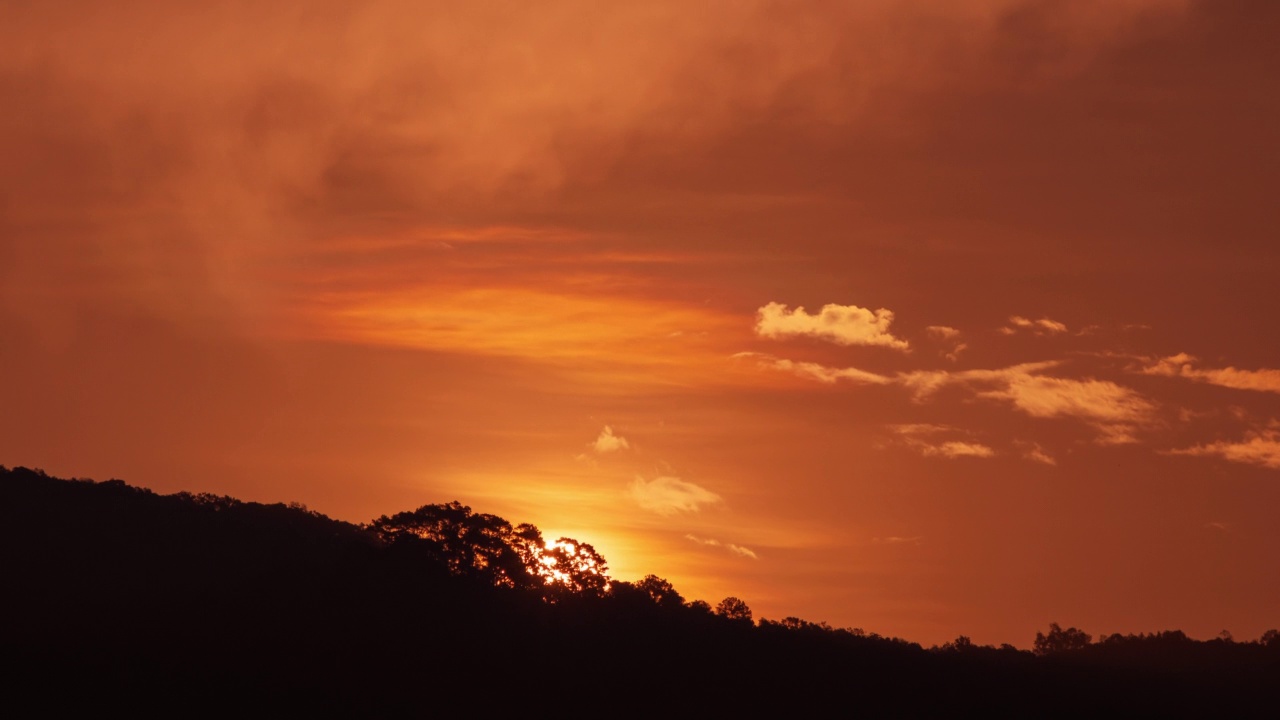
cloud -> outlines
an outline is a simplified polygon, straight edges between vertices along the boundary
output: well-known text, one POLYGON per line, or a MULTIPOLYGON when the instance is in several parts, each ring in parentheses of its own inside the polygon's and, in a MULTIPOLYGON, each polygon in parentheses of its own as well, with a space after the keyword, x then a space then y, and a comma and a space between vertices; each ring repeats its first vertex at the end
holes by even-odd
POLYGON ((936 445, 923 445, 920 449, 922 454, 926 456, 937 456, 949 458, 972 457, 988 458, 996 455, 992 448, 981 444, 956 441, 949 441, 936 445))
POLYGON ((1007 335, 1011 335, 1022 331, 1026 331, 1038 335, 1049 335, 1065 333, 1069 330, 1065 324, 1046 317, 1037 320, 1033 320, 1017 315, 1009 317, 1010 326, 1001 327, 1000 332, 1007 335))
POLYGON ((690 534, 686 534, 685 538, 696 543, 708 546, 717 547, 721 547, 737 555, 751 559, 758 559, 758 555, 752 550, 746 547, 730 543, 723 543, 715 539, 703 538, 690 534))
POLYGON ((922 455, 932 457, 958 458, 963 457, 979 457, 983 458, 994 457, 996 453, 992 448, 982 444, 963 441, 951 441, 933 442, 922 439, 921 436, 928 436, 955 431, 947 426, 921 423, 919 424, 905 424, 889 426, 891 430, 902 437, 903 444, 917 451, 922 455))
POLYGON ((1237 442, 1222 441, 1183 449, 1169 450, 1166 454, 1209 457, 1214 456, 1233 462, 1257 465, 1272 469, 1280 469, 1280 431, 1273 427, 1247 432, 1244 440, 1237 442))
POLYGON ((811 362, 800 362, 778 358, 762 353, 742 352, 734 355, 735 358, 756 358, 762 367, 789 373, 804 378, 814 380, 831 385, 839 380, 846 380, 860 384, 874 384, 883 385, 893 383, 893 378, 854 368, 834 368, 811 362))
POLYGON ((703 505, 718 503, 723 499, 716 494, 692 483, 687 482, 675 477, 660 476, 649 482, 638 476, 630 486, 630 495, 641 508, 663 515, 669 515, 682 512, 697 512, 703 505))
POLYGON ((954 430, 950 426, 926 423, 912 423, 910 424, 898 424, 890 426, 890 430, 897 434, 904 436, 915 436, 948 432, 954 430))
POLYGON ((960 341, 961 333, 958 329, 947 326, 928 326, 925 331, 931 339, 942 342, 951 343, 951 349, 943 354, 945 358, 953 362, 957 361, 960 353, 967 349, 968 344, 960 341))
POLYGON ((1056 459, 1050 455, 1037 443, 1030 443, 1028 448, 1024 449, 1023 457, 1028 460, 1048 465, 1057 465, 1056 459))
POLYGON ((605 426, 596 440, 591 445, 595 452, 599 454, 609 453, 630 448, 628 441, 624 438, 614 434, 610 426, 605 426))
POLYGON ((888 330, 895 314, 883 308, 874 311, 856 306, 831 304, 825 305, 817 315, 810 315, 801 306, 790 312, 785 304, 771 302, 758 310, 756 333, 762 337, 777 339, 796 336, 814 337, 845 346, 858 345, 887 347, 903 351, 909 351, 909 343, 892 335, 888 330))
POLYGON ((1093 379, 1071 379, 1039 375, 1012 368, 997 381, 1002 387, 977 393, 981 397, 1007 400, 1027 415, 1040 418, 1073 417, 1101 423, 1135 423, 1145 421, 1154 410, 1154 406, 1135 391, 1112 382, 1093 379))
POLYGON ((764 358, 762 365, 830 384, 842 379, 864 384, 900 385, 912 391, 916 402, 922 402, 946 387, 957 386, 969 389, 976 397, 1007 402, 1018 411, 1036 418, 1074 418, 1093 424, 1100 432, 1099 442, 1103 444, 1121 444, 1135 442, 1134 431, 1151 423, 1157 406, 1136 391, 1113 382, 1088 378, 1077 379, 1048 376, 1042 372, 1062 365, 1058 360, 1019 364, 1005 368, 958 371, 937 370, 917 371, 890 376, 880 375, 855 368, 833 368, 813 363, 800 363, 759 355, 764 358))
POLYGON ((920 536, 902 537, 898 536, 889 536, 887 537, 878 537, 872 538, 872 542, 878 544, 892 545, 903 544, 912 544, 919 545, 923 538, 920 536))
POLYGON ((1245 370, 1229 367, 1217 369, 1193 367, 1198 359, 1184 352, 1157 360, 1141 368, 1140 372, 1144 374, 1171 377, 1180 377, 1229 388, 1262 392, 1280 393, 1280 369, 1245 370))

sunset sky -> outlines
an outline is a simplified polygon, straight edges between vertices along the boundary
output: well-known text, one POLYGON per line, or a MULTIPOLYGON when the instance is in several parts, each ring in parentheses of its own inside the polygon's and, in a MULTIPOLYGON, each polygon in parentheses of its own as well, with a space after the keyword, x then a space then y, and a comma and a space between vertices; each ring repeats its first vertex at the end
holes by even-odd
POLYGON ((958 636, 1025 647, 1053 621, 1097 634, 1181 629, 1194 637, 1255 638, 1280 621, 1280 2, 1223 0, 719 2, 74 2, 9 0, 0 18, 0 463, 171 491, 208 491, 262 502, 295 501, 349 522, 451 500, 593 544, 619 579, 665 576, 688 598, 742 597, 763 618, 795 616, 933 644, 958 636))

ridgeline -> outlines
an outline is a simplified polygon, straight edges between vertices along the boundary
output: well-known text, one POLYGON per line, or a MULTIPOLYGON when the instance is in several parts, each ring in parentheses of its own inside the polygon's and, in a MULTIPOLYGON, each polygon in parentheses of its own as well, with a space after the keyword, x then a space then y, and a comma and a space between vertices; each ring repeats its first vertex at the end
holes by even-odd
POLYGON ((589 545, 565 537, 548 546, 538 530, 453 503, 423 507, 359 525, 336 521, 295 504, 263 505, 215 495, 161 495, 117 481, 57 480, 38 470, 0 468, 0 566, 6 598, 0 644, 5 705, 44 715, 91 709, 177 716, 212 713, 361 715, 519 712, 537 717, 787 715, 1080 717, 1098 715, 1273 717, 1280 678, 1280 635, 1272 630, 1257 641, 1193 640, 1178 632, 1100 638, 1052 625, 1030 651, 972 645, 964 636, 938 648, 793 618, 755 621, 746 602, 728 597, 716 606, 684 599, 670 583, 652 575, 633 583, 609 579, 606 561, 589 545))

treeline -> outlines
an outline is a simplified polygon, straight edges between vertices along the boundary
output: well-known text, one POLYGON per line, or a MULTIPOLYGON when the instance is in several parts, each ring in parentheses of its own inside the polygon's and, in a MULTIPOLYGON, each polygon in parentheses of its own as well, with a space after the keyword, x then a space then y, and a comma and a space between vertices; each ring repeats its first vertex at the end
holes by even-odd
POLYGON ((144 709, 292 712, 309 709, 338 714, 520 711, 555 716, 716 713, 732 711, 819 712, 906 716, 962 712, 986 715, 1076 716, 1100 710, 1171 715, 1248 713, 1280 683, 1280 634, 1272 631, 1255 641, 1193 640, 1178 632, 1093 638, 1081 630, 1053 625, 1035 638, 1033 651, 975 645, 965 636, 937 648, 797 618, 756 621, 746 602, 730 596, 715 604, 684 598, 668 581, 653 575, 632 583, 609 578, 607 561, 587 543, 564 537, 548 543, 536 527, 473 511, 460 503, 429 505, 357 525, 331 519, 296 504, 258 504, 207 494, 160 495, 117 481, 58 480, 36 470, 0 468, 0 568, 7 590, 0 637, 9 702, 42 702, 46 714, 79 707, 131 706, 144 709))

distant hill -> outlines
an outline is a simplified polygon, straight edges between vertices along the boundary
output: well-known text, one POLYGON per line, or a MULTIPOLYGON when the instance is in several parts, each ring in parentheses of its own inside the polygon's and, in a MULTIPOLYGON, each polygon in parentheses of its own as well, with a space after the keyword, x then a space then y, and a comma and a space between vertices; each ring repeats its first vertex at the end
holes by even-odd
POLYGON ((938 649, 791 618, 754 622, 746 603, 730 597, 717 606, 685 601, 670 584, 652 575, 634 584, 608 579, 606 562, 588 544, 565 538, 549 547, 536 529, 452 503, 426 506, 359 525, 336 521, 297 505, 249 503, 214 495, 160 495, 115 481, 60 480, 32 470, 0 468, 0 566, 6 597, 0 633, 4 702, 46 714, 112 707, 150 714, 183 715, 211 713, 359 715, 522 712, 536 716, 632 716, 811 715, 1076 717, 1118 713, 1165 716, 1275 716, 1275 689, 1280 687, 1280 638, 1273 632, 1257 642, 1193 641, 1177 632, 1099 639, 1054 626, 1037 640, 1037 652, 974 646, 963 637, 938 649))

